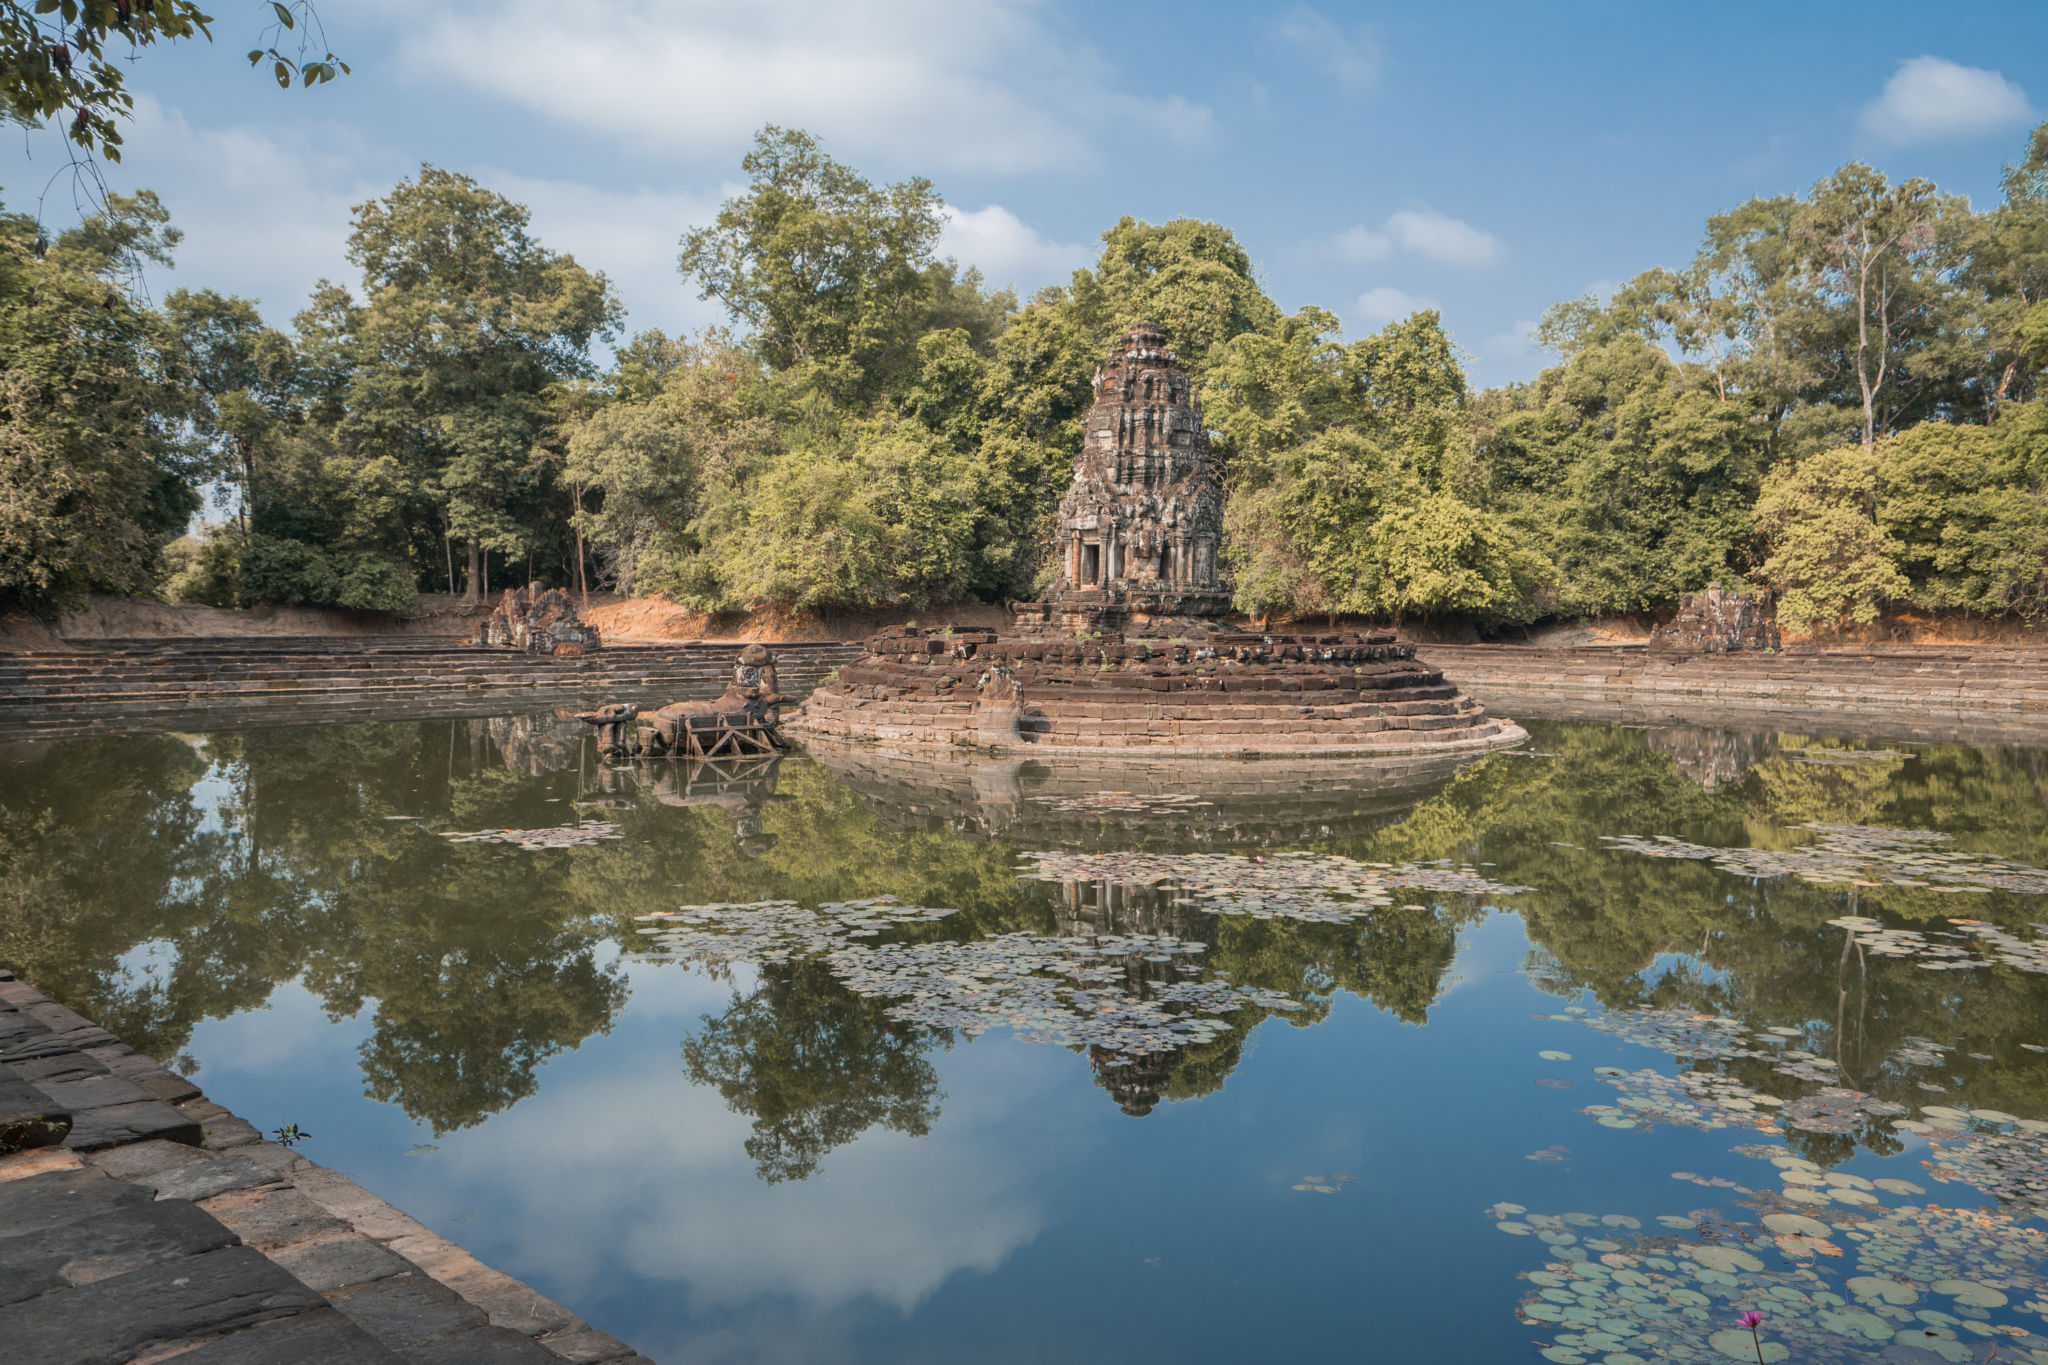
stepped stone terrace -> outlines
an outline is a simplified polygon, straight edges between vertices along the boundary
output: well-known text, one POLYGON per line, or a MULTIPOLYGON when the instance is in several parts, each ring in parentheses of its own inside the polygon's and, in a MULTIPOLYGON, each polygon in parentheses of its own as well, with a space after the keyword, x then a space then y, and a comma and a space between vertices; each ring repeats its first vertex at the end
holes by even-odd
POLYGON ((1525 737, 1513 722, 1492 716, 1388 634, 1273 635, 1217 631, 1189 640, 1111 637, 1066 640, 904 627, 869 638, 868 654, 816 688, 792 725, 801 733, 842 740, 956 746, 1047 754, 1098 754, 1105 748, 1142 749, 1155 754, 1345 756, 1486 748, 1525 737))

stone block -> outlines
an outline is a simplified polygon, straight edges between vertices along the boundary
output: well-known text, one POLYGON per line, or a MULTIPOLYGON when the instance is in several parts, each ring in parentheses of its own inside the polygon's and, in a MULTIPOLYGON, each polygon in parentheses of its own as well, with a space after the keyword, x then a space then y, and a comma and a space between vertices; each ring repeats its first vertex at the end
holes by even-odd
POLYGON ((566 1331, 582 1322, 558 1304, 502 1272, 484 1265, 463 1248, 431 1232, 395 1239, 389 1246, 438 1282, 456 1291, 463 1299, 484 1311, 492 1325, 507 1327, 532 1337, 550 1331, 566 1331))
POLYGON ((142 1141, 94 1153, 90 1158, 91 1165, 118 1179, 131 1180, 178 1168, 205 1162, 208 1158, 203 1148, 158 1139, 142 1141))
POLYGON ((554 1355, 575 1365, 652 1365, 629 1346, 606 1333, 586 1326, 576 1329, 546 1334, 537 1340, 554 1355))
POLYGON ((441 1363, 489 1362, 494 1365, 560 1365, 557 1358, 529 1338, 507 1329, 490 1327, 481 1311, 420 1272, 389 1277, 332 1291, 327 1297, 338 1311, 377 1340, 410 1361, 441 1363))
POLYGON ((245 1243, 269 1253, 298 1242, 360 1237, 353 1228, 289 1185, 270 1185, 233 1191, 204 1199, 199 1206, 239 1236, 245 1243))
POLYGON ((364 1235, 383 1242, 431 1234, 424 1226, 337 1172, 312 1162, 293 1173, 293 1186, 364 1235))
POLYGON ((249 1247, 231 1246, 158 1264, 0 1307, 0 1339, 13 1357, 43 1365, 95 1365, 177 1355, 180 1347, 250 1328, 263 1322, 323 1309, 321 1297, 249 1247))
POLYGON ((116 1180, 88 1166, 74 1169, 54 1171, 0 1184, 0 1239, 41 1236, 71 1221, 100 1216, 118 1207, 142 1207, 151 1202, 149 1192, 116 1180))
POLYGON ((140 1270, 160 1262, 194 1256, 236 1244, 235 1234, 192 1204, 184 1201, 161 1201, 139 1205, 119 1200, 97 1199, 104 1211, 45 1229, 35 1234, 0 1239, 0 1304, 17 1302, 46 1292, 89 1283, 140 1270))
POLYGON ((80 1169, 84 1163, 76 1153, 60 1148, 42 1148, 27 1151, 8 1157, 0 1157, 0 1182, 22 1179, 55 1171, 80 1169))
POLYGON ((71 1113, 36 1086, 0 1072, 0 1157, 31 1149, 61 1145, 73 1124, 71 1113))
POLYGON ((400 1274, 418 1273, 415 1265, 370 1237, 355 1234, 330 1240, 309 1240, 278 1247, 267 1252, 271 1258, 308 1286, 323 1293, 400 1274))
POLYGON ((379 1343, 329 1306, 286 1317, 263 1321, 175 1356, 178 1365, 354 1365, 407 1365, 403 1358, 379 1343))
POLYGON ((146 1098, 135 1102, 74 1111, 72 1131, 65 1140, 65 1146, 78 1151, 93 1151, 141 1140, 160 1139, 196 1145, 201 1141, 200 1126, 160 1099, 146 1098))
POLYGON ((178 1198, 204 1200, 236 1190, 243 1190, 279 1182, 297 1167, 304 1165, 303 1159, 276 1144, 258 1143, 218 1154, 196 1163, 172 1166, 132 1177, 137 1185, 153 1190, 158 1198, 178 1198))

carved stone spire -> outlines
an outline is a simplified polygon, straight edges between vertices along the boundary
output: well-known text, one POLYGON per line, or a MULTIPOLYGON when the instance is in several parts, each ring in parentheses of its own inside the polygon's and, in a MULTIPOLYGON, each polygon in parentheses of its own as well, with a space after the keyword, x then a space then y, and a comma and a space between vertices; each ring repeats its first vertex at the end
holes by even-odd
POLYGON ((1071 486, 1059 505, 1056 538, 1062 572, 1036 614, 1065 628, 1142 626, 1161 618, 1218 617, 1228 612, 1228 595, 1219 578, 1217 552, 1222 530, 1222 500, 1211 470, 1207 440, 1194 387, 1158 324, 1143 321, 1128 328, 1094 378, 1095 402, 1083 419, 1084 438, 1071 486))

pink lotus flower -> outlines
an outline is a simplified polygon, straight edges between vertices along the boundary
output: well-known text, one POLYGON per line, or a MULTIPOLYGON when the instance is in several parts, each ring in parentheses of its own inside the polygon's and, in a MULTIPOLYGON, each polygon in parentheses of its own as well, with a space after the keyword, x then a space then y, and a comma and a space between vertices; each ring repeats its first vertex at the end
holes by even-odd
POLYGON ((1763 1314, 1759 1311, 1751 1310, 1738 1315, 1737 1322, 1739 1326, 1751 1331, 1759 1365, 1765 1365, 1758 1328, 1763 1320, 1763 1314))

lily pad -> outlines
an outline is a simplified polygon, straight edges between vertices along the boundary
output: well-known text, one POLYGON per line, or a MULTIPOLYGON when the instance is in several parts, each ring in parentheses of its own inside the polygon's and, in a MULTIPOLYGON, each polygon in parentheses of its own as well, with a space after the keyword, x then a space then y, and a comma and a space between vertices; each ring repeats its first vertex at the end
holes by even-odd
POLYGON ((1787 1347, 1775 1341, 1767 1340, 1758 1341, 1749 1330, 1731 1328, 1716 1332, 1708 1339, 1708 1344, 1722 1356, 1754 1363, 1760 1359, 1767 1365, 1788 1359, 1790 1353, 1787 1347))

